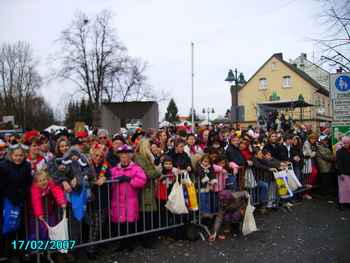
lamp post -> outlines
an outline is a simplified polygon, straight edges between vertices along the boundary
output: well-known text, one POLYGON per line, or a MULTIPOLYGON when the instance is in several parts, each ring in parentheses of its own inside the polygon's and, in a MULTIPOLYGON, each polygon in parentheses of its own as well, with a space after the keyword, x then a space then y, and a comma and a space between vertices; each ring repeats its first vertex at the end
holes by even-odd
POLYGON ((207 113, 207 114, 208 126, 210 122, 210 113, 214 114, 215 113, 214 108, 213 108, 207 107, 209 108, 203 108, 202 112, 203 114, 207 113))
POLYGON ((237 67, 234 71, 234 72, 230 69, 227 76, 225 80, 231 84, 230 89, 231 95, 231 107, 230 116, 231 122, 238 123, 239 119, 238 112, 238 91, 240 86, 246 83, 245 82, 245 81, 243 73, 238 73, 237 67), (232 85, 233 81, 235 85, 232 85))

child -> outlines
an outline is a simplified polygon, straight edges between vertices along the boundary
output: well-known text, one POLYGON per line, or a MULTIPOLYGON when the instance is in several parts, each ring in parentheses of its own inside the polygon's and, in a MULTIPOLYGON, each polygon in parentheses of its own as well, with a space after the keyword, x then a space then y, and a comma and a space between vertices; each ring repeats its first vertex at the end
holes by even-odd
POLYGON ((165 225, 167 221, 166 217, 167 215, 165 205, 168 199, 168 197, 172 189, 172 187, 178 175, 178 169, 174 168, 172 159, 168 156, 164 156, 161 166, 160 170, 161 176, 157 179, 156 184, 156 188, 155 193, 157 198, 159 202, 162 224, 163 225, 165 225))
POLYGON ((201 159, 201 161, 197 164, 196 175, 200 182, 200 209, 204 217, 210 217, 214 213, 217 206, 214 193, 212 191, 214 186, 217 182, 216 176, 215 176, 213 167, 211 163, 209 155, 205 154, 201 159))
POLYGON ((213 230, 213 234, 209 236, 209 241, 215 241, 217 236, 220 240, 224 240, 226 238, 224 234, 222 234, 221 228, 223 223, 226 222, 231 224, 234 223, 238 223, 242 221, 249 196, 248 192, 244 191, 238 192, 232 192, 228 190, 225 190, 219 193, 219 211, 215 219, 213 230))
POLYGON ((197 154, 203 154, 203 151, 199 145, 196 145, 196 139, 195 135, 191 133, 192 134, 188 134, 186 140, 186 144, 184 148, 184 151, 189 155, 187 156, 191 157, 197 154))
MULTIPOLYGON (((44 220, 44 206, 43 201, 44 197, 47 197, 47 208, 46 206, 47 218, 48 223, 51 227, 57 223, 55 212, 53 208, 53 201, 49 193, 51 193, 55 201, 59 207, 64 208, 66 207, 66 200, 64 196, 64 192, 60 186, 55 184, 48 174, 46 170, 38 170, 34 177, 34 181, 31 187, 31 200, 34 216, 38 218, 42 221, 44 220)), ((48 239, 47 232, 45 225, 42 222, 40 225, 40 237, 32 236, 29 239, 33 240, 38 238, 46 240, 48 239)), ((33 224, 32 226, 35 230, 35 222, 33 219, 33 224)))
POLYGON ((222 156, 217 157, 216 162, 213 166, 215 174, 217 180, 217 184, 214 185, 214 192, 219 192, 223 191, 226 187, 226 181, 228 178, 228 173, 226 169, 226 159, 225 157, 221 155, 222 156))

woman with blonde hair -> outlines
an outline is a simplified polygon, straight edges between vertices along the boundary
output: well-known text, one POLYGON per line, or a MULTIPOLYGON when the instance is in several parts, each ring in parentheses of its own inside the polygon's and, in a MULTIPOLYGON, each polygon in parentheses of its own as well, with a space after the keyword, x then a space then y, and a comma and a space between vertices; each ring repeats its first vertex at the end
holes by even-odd
MULTIPOLYGON (((157 216, 155 212, 157 211, 157 203, 155 197, 155 179, 161 176, 154 163, 154 158, 151 152, 151 147, 150 140, 146 138, 142 138, 138 145, 136 155, 135 153, 134 159, 135 163, 139 165, 143 169, 145 173, 147 178, 147 182, 142 194, 141 195, 142 197, 140 201, 140 209, 141 213, 140 217, 143 221, 138 225, 142 228, 138 231, 150 230, 153 222, 153 226, 157 224, 157 216), (142 224, 144 220, 145 224, 142 224)), ((142 238, 142 245, 146 248, 153 248, 156 237, 153 235, 149 235, 146 237, 142 238)))

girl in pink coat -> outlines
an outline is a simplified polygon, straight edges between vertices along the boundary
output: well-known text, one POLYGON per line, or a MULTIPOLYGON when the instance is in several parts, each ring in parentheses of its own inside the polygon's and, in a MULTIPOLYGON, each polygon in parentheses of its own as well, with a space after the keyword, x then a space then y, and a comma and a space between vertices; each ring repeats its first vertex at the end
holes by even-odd
POLYGON ((117 152, 121 162, 115 167, 111 169, 112 180, 114 180, 111 190, 111 219, 114 224, 117 231, 116 235, 123 235, 124 229, 129 229, 129 233, 133 231, 134 225, 133 223, 139 219, 139 207, 138 192, 146 185, 147 178, 143 170, 137 165, 131 161, 131 148, 125 144, 124 146, 120 147, 117 152), (126 224, 130 225, 126 228, 126 224))
MULTIPOLYGON (((38 170, 34 177, 34 182, 31 187, 31 200, 32 208, 34 216, 42 221, 46 219, 51 227, 57 223, 57 216, 54 207, 56 202, 58 207, 65 208, 67 202, 65 198, 64 193, 60 185, 56 185, 45 170, 38 170), (45 197, 47 200, 45 201, 45 197)), ((41 222, 39 227, 40 233, 40 239, 48 239, 47 233, 46 226, 41 222)), ((30 231, 30 239, 35 239, 35 221, 30 219, 30 229, 33 231, 30 231)))

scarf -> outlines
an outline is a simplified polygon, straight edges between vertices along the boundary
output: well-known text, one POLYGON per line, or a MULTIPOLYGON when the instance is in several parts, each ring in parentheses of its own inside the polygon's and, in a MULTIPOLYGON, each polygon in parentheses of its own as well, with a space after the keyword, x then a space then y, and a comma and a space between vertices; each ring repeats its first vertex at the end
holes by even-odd
POLYGON ((39 163, 43 160, 44 160, 44 157, 40 155, 37 155, 37 156, 34 160, 32 154, 29 154, 28 158, 27 158, 28 160, 31 164, 31 168, 33 175, 34 175, 37 170, 37 167, 39 163))

